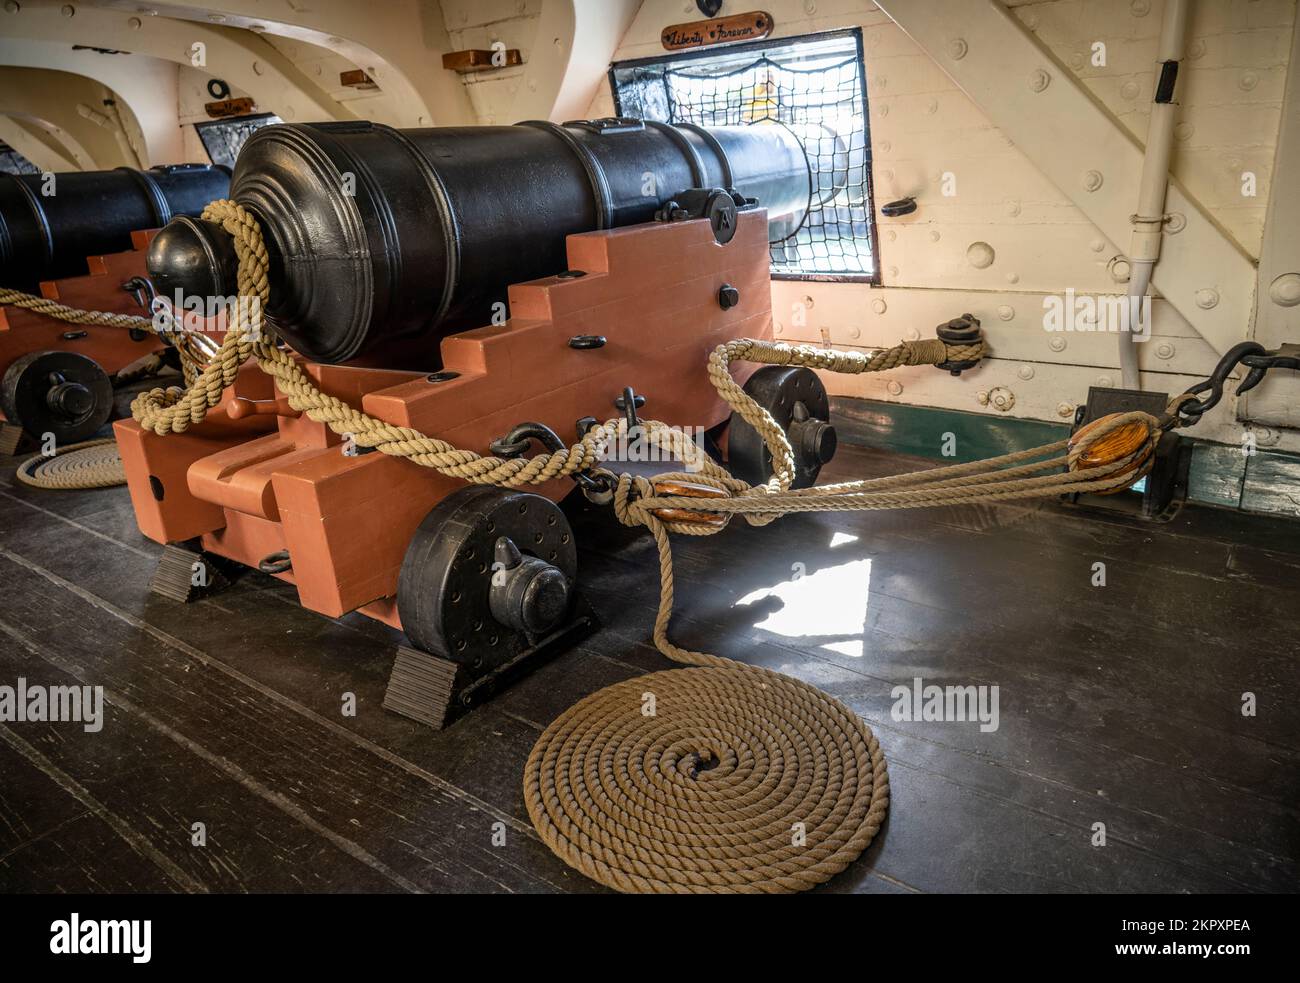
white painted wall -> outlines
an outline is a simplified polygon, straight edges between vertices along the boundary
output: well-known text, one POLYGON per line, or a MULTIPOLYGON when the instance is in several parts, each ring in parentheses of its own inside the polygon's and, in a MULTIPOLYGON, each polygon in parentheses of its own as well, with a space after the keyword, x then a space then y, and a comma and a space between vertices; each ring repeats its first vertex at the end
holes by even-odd
MULTIPOLYGON (((779 38, 857 25, 863 32, 877 205, 907 194, 919 195, 919 211, 901 219, 878 218, 881 284, 778 282, 773 288, 778 337, 853 347, 885 346, 916 333, 928 337, 938 322, 969 310, 981 318, 996 356, 979 370, 956 380, 933 369, 915 369, 880 377, 826 377, 832 392, 997 414, 981 402, 995 386, 1014 392, 1013 416, 1062 421, 1092 384, 1119 384, 1117 347, 1113 335, 1048 333, 1042 326, 1043 296, 1065 291, 1122 293, 1107 264, 1128 247, 1127 237, 1112 243, 907 34, 874 4, 844 0, 765 0, 779 38), (966 252, 975 240, 990 243, 997 258, 987 268, 972 267, 966 252), (942 197, 939 186, 946 171, 956 175, 957 196, 942 197)), ((1179 82, 1180 119, 1172 165, 1173 178, 1253 261, 1260 256, 1296 10, 1295 0, 1192 0, 1189 50, 1179 82), (1256 195, 1242 196, 1243 172, 1253 172, 1256 195)), ((1154 63, 1162 0, 1053 0, 1013 3, 1012 14, 1049 49, 1057 70, 1080 82, 1138 143, 1144 139, 1156 74, 1154 63), (1094 40, 1106 43, 1106 66, 1090 64, 1094 40)), ((1167 302, 1155 301, 1155 333, 1140 354, 1146 388, 1177 392, 1209 370, 1219 356, 1167 302)), ((616 53, 617 60, 661 55, 660 31, 667 25, 700 18, 688 0, 646 0, 616 53)), ((1196 435, 1236 443, 1242 432, 1233 401, 1228 400, 1198 427, 1196 435)), ((1300 436, 1275 430, 1263 436, 1277 446, 1300 449, 1300 436)), ((589 108, 592 117, 612 114, 612 96, 602 90, 589 108)), ((1241 323, 1239 339, 1248 338, 1252 324, 1241 323)))
MULTIPOLYGON (((828 379, 834 392, 991 413, 986 394, 999 385, 1015 393, 1012 415, 1059 421, 1089 385, 1118 383, 1116 344, 1112 335, 1047 333, 1041 324, 1044 299, 1065 291, 1122 293, 1111 267, 1129 245, 1125 228, 1102 231, 1045 165, 994 122, 999 106, 982 108, 877 4, 863 0, 768 0, 748 6, 728 0, 724 13, 759 7, 773 14, 778 38, 854 26, 863 29, 877 203, 915 193, 922 207, 911 217, 878 220, 881 284, 778 282, 773 288, 778 337, 865 348, 930 334, 937 322, 969 310, 982 319, 995 353, 986 366, 957 380, 927 368, 881 378, 828 379), (977 269, 967 257, 976 240, 993 246, 995 262, 977 269), (956 197, 939 193, 945 172, 956 176, 956 197)), ((148 128, 178 127, 182 158, 204 159, 191 123, 205 118, 206 80, 216 74, 288 119, 361 117, 404 125, 426 122, 510 123, 525 117, 608 116, 613 103, 603 78, 606 61, 662 54, 660 29, 701 16, 691 0, 407 0, 367 5, 344 0, 227 0, 205 5, 166 0, 150 7, 156 17, 125 3, 76 4, 71 18, 52 0, 23 0, 19 14, 0 13, 0 36, 36 43, 97 41, 177 63, 174 119, 148 128), (441 51, 497 44, 521 50, 524 66, 461 77, 441 69, 441 51), (342 87, 337 75, 352 66, 373 70, 381 89, 367 92, 342 87), (204 37, 216 62, 199 71, 185 64, 186 39, 204 37)), ((1209 214, 1217 236, 1237 250, 1248 273, 1268 243, 1295 241, 1294 229, 1266 230, 1296 18, 1296 0, 1193 0, 1188 53, 1179 82, 1180 119, 1172 165, 1175 186, 1209 214), (1253 175, 1255 195, 1242 194, 1246 174, 1253 175)), ((1163 0, 1009 0, 1012 19, 1029 31, 1061 85, 1076 86, 1105 111, 1109 128, 1131 146, 1145 139, 1163 0), (1106 44, 1106 65, 1092 64, 1093 43, 1106 44)), ((1192 325, 1186 296, 1155 303, 1155 336, 1139 354, 1147 387, 1176 391, 1207 372, 1236 330, 1237 312, 1206 342, 1192 325)), ((1235 443, 1242 432, 1230 399, 1198 428, 1197 434, 1235 443)), ((1292 331, 1292 313, 1267 309, 1266 340, 1274 344, 1292 331)), ((1270 384, 1270 420, 1295 423, 1286 392, 1270 384)), ((1270 283, 1297 255, 1274 247, 1267 258, 1270 283)), ((1260 443, 1300 450, 1300 434, 1280 428, 1260 443)), ((969 0, 952 19, 954 36, 989 0, 969 0)), ((1255 331, 1252 302, 1241 304, 1240 339, 1255 331)), ((1105 192, 1136 203, 1137 189, 1112 181, 1105 192)), ((887 11, 921 7, 929 0, 879 0, 887 11)), ((1300 196, 1294 180, 1278 195, 1300 196)))
POLYGON ((108 54, 87 49, 77 50, 67 44, 48 41, 19 40, 0 35, 0 66, 54 69, 92 79, 112 90, 129 108, 140 128, 142 140, 141 153, 150 165, 182 162, 183 143, 176 115, 177 99, 177 68, 175 64, 147 56, 128 53, 108 54))

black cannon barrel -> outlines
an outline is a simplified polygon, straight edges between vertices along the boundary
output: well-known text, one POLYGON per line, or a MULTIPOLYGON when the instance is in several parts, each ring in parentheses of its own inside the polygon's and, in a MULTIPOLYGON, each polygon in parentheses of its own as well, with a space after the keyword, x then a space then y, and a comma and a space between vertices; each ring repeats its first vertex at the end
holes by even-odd
MULTIPOLYGON (((566 268, 566 235, 651 221, 660 207, 688 188, 729 188, 753 198, 788 230, 802 218, 813 191, 806 154, 792 131, 775 124, 710 129, 619 119, 559 124, 533 121, 515 125, 401 130, 367 122, 274 125, 260 129, 245 143, 235 167, 230 196, 258 217, 271 259, 268 316, 284 339, 313 360, 389 366, 437 367, 439 341, 448 334, 489 323, 504 310, 508 285, 557 273, 566 268)), ((155 240, 149 256, 149 270, 161 295, 233 293, 226 260, 213 259, 214 243, 198 223, 178 223, 155 240), (205 261, 211 272, 194 276, 205 261)))
POLYGON ((44 174, 0 174, 0 286, 34 291, 40 281, 87 274, 86 257, 130 250, 132 231, 162 227, 177 215, 198 215, 209 201, 227 196, 230 177, 227 168, 206 164, 179 164, 140 170, 123 167, 114 170, 44 174))

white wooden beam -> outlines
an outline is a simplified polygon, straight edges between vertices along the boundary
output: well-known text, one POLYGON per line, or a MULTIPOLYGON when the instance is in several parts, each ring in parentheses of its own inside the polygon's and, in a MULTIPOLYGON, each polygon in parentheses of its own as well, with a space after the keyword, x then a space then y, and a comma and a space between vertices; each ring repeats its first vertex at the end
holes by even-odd
POLYGON ((54 134, 55 125, 44 121, 22 116, 0 115, 0 138, 43 172, 61 172, 82 170, 84 164, 90 160, 89 154, 79 146, 68 146, 74 142, 65 133, 63 141, 54 134))
POLYGON ((543 41, 549 37, 554 43, 536 43, 525 69, 524 82, 511 109, 518 119, 546 119, 561 121, 583 118, 605 79, 611 60, 641 5, 640 0, 545 0, 536 34, 543 41))
POLYGON ((149 6, 168 17, 182 18, 198 24, 219 17, 223 25, 314 44, 334 52, 366 71, 385 93, 392 96, 396 113, 384 121, 403 128, 474 123, 469 99, 459 75, 442 67, 440 56, 451 48, 439 4, 421 0, 382 0, 376 3, 359 0, 313 0, 309 3, 256 0, 209 0, 198 6, 191 0, 158 0, 149 6))
POLYGON ((0 34, 9 39, 58 42, 112 48, 150 56, 183 65, 193 65, 194 43, 201 43, 205 63, 197 68, 222 79, 251 96, 262 110, 299 122, 355 119, 357 115, 339 103, 262 37, 244 30, 125 11, 73 4, 65 5, 74 11, 73 16, 64 16, 59 5, 52 6, 21 3, 13 11, 0 9, 0 34))
MULTIPOLYGON (((951 77, 988 117, 1113 243, 1129 242, 1144 153, 1141 146, 1007 9, 993 0, 878 0, 878 6, 951 77)), ((1152 278, 1157 290, 1220 353, 1245 338, 1253 312, 1256 276, 1254 260, 1214 221, 1213 217, 1176 182, 1170 182, 1165 211, 1182 215, 1186 225, 1176 234, 1165 233, 1160 260, 1152 278)))
POLYGON ((66 72, 92 79, 112 90, 130 109, 144 136, 146 165, 182 163, 183 145, 177 115, 178 97, 177 68, 174 63, 138 54, 103 54, 90 49, 76 50, 64 43, 0 37, 0 65, 15 67, 42 68, 66 72))
POLYGON ((78 147, 75 153, 80 169, 104 169, 122 166, 139 167, 140 163, 126 138, 125 126, 133 123, 127 110, 123 112, 121 122, 97 110, 112 92, 94 80, 81 76, 52 70, 0 66, 0 114, 12 117, 44 121, 48 132, 67 148, 78 147))

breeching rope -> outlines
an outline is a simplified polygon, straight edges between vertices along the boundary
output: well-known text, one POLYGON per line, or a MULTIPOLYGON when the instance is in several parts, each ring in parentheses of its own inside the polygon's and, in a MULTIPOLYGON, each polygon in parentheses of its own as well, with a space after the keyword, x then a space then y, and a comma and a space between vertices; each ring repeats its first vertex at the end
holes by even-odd
POLYGON ((611 505, 621 524, 647 527, 658 548, 661 586, 652 639, 661 654, 687 668, 657 672, 606 688, 577 703, 546 728, 524 767, 524 796, 529 815, 545 843, 570 866, 607 886, 630 892, 790 892, 808 889, 841 872, 866 849, 884 821, 890 797, 886 762, 872 730, 844 704, 811 686, 771 670, 680 647, 667 637, 675 597, 670 533, 711 536, 736 515, 757 526, 791 512, 912 508, 1007 500, 1121 488, 1141 477, 1163 429, 1177 422, 1133 412, 1097 421, 1086 435, 991 459, 907 474, 792 490, 796 462, 784 430, 730 377, 729 366, 739 360, 855 374, 908 365, 974 360, 984 356, 984 344, 955 345, 932 339, 865 354, 739 338, 719 346, 709 358, 708 377, 724 401, 759 432, 772 457, 774 477, 756 487, 734 478, 680 431, 658 421, 639 421, 640 437, 685 461, 688 470, 648 477, 612 473, 600 466, 610 442, 633 438, 625 418, 598 424, 573 446, 525 459, 486 457, 415 430, 376 419, 317 389, 291 353, 280 347, 261 317, 269 296, 267 253, 256 219, 233 201, 209 203, 202 218, 220 223, 235 241, 240 299, 222 346, 204 367, 192 366, 191 385, 143 392, 131 405, 139 425, 163 436, 201 422, 250 356, 271 377, 292 408, 365 446, 472 483, 517 487, 580 474, 602 475, 612 486, 611 505))
POLYGON ((88 311, 70 307, 50 299, 7 288, 0 288, 0 305, 12 305, 28 309, 40 314, 70 323, 85 324, 155 332, 155 328, 151 319, 135 315, 88 311))

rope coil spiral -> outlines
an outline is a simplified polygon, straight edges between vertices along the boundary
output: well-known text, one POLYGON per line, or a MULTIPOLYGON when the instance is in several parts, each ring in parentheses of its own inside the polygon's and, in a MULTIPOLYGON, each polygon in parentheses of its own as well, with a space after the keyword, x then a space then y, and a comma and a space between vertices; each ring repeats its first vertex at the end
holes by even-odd
POLYGON ((293 409, 366 446, 472 483, 516 487, 583 473, 602 474, 614 484, 610 503, 620 523, 645 526, 655 540, 660 564, 660 600, 652 637, 659 651, 684 668, 653 673, 603 689, 574 705, 547 728, 529 755, 524 777, 525 806, 544 841, 566 864, 609 887, 632 892, 791 892, 814 887, 841 871, 865 850, 885 820, 890 790, 884 756, 868 725, 837 699, 786 675, 675 645, 667 635, 675 596, 670 533, 711 536, 725 526, 666 521, 656 513, 669 508, 742 517, 755 526, 801 511, 910 508, 1047 496, 1112 488, 1135 476, 1166 422, 1138 412, 1106 421, 1076 447, 1064 441, 983 461, 901 475, 791 490, 796 464, 785 431, 732 379, 730 364, 744 360, 854 374, 911 365, 980 360, 984 344, 954 345, 935 338, 866 354, 740 338, 722 345, 709 358, 708 377, 724 401, 759 432, 772 456, 774 477, 757 487, 735 479, 681 432, 658 421, 643 421, 641 436, 685 461, 688 471, 648 478, 611 472, 602 466, 611 442, 630 437, 626 420, 614 419, 593 427, 577 445, 529 458, 504 459, 476 454, 415 430, 376 419, 317 389, 294 356, 279 345, 261 318, 269 296, 267 253, 256 219, 233 201, 215 201, 202 214, 232 235, 238 258, 239 304, 221 347, 205 367, 190 366, 188 388, 156 388, 137 397, 131 411, 142 427, 163 436, 202 422, 250 356, 270 375, 293 409), (1125 425, 1146 427, 1141 447, 1106 467, 1079 467, 1080 456, 1099 439, 1125 425), (716 499, 659 494, 656 484, 676 478, 726 493, 716 499))
POLYGON ((15 474, 21 483, 41 489, 86 489, 112 487, 127 483, 115 438, 104 438, 79 443, 60 448, 50 455, 39 454, 24 460, 17 468, 15 474))
POLYGON ((530 817, 545 843, 569 865, 594 880, 621 891, 644 893, 785 893, 806 890, 840 873, 866 849, 884 821, 890 797, 885 757, 869 728, 849 709, 811 686, 768 670, 734 664, 656 672, 607 687, 574 705, 544 731, 524 767, 524 798, 530 817), (654 714, 646 714, 646 699, 652 695, 654 714))

